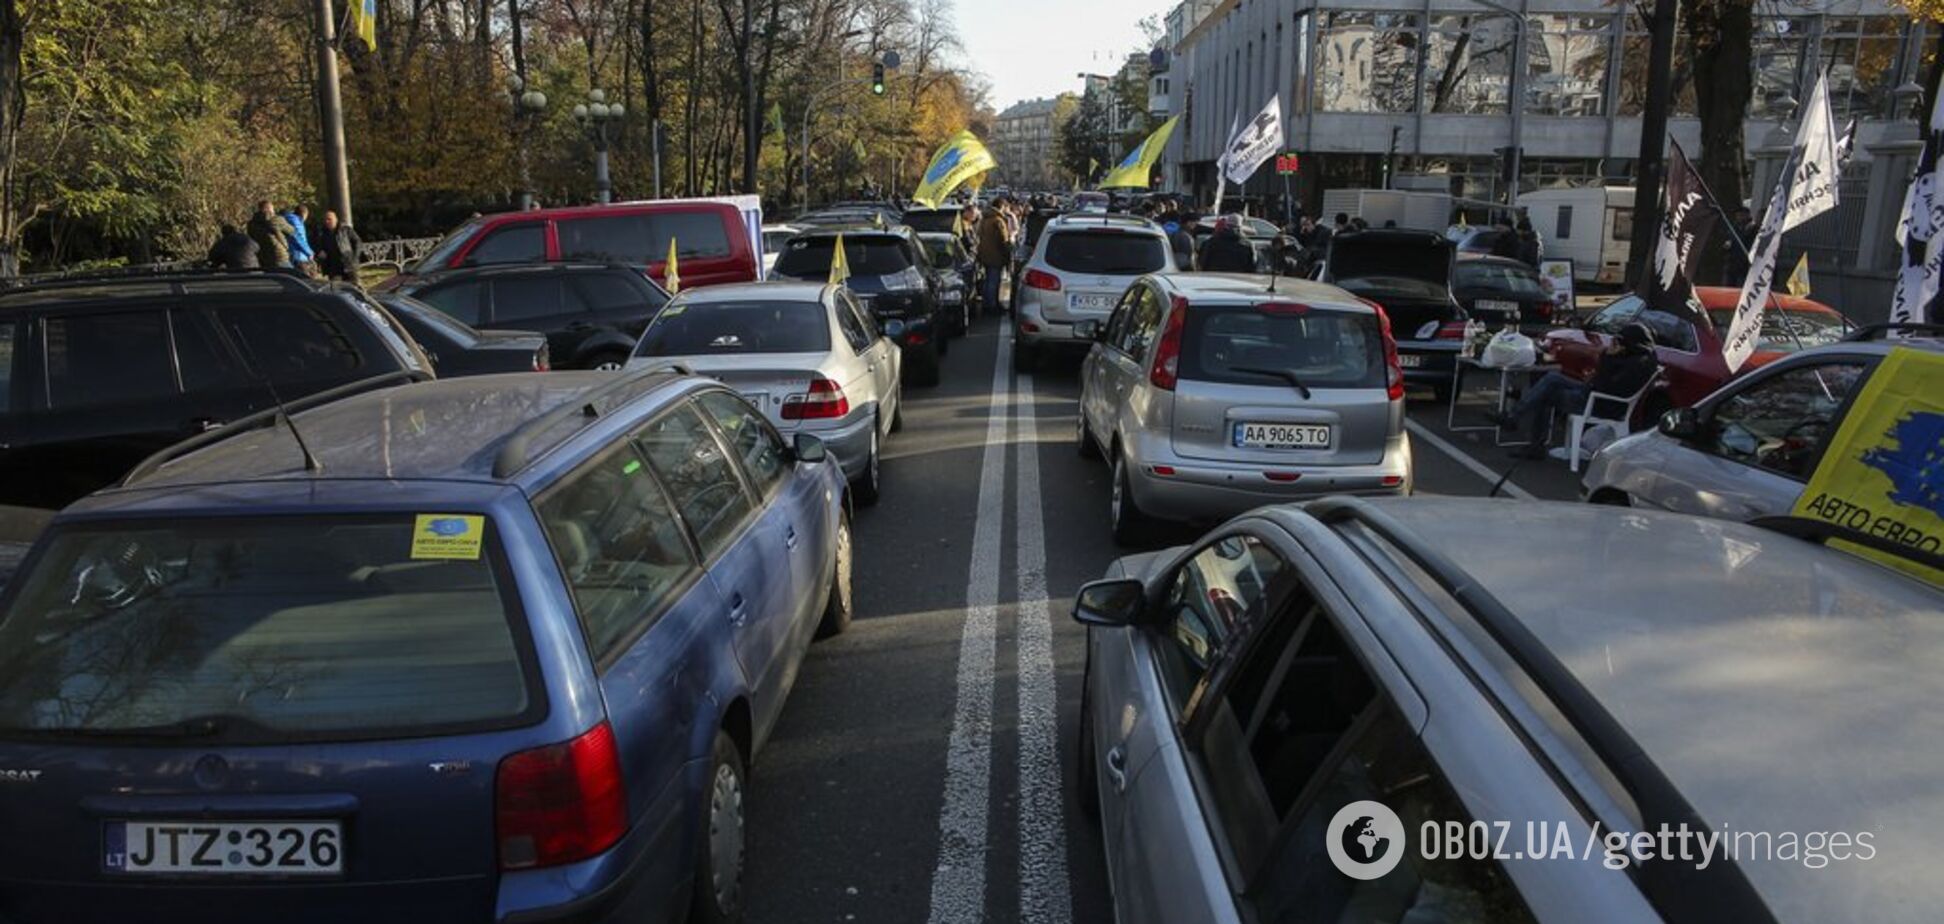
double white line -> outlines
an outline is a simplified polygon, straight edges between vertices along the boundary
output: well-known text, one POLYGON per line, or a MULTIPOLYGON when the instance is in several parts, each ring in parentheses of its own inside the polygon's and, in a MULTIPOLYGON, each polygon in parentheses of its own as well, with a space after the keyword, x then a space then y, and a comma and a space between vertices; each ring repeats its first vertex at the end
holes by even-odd
POLYGON ((1039 480, 1037 428, 1030 376, 1021 378, 1017 395, 1012 391, 1010 336, 1001 336, 994 373, 958 667, 956 705, 948 746, 938 862, 932 879, 929 924, 983 921, 985 917, 988 832, 992 782, 993 699, 1007 463, 1012 445, 1019 446, 1018 486, 1015 498, 1019 736, 1018 757, 1019 921, 1066 924, 1071 918, 1057 734, 1057 701, 1045 572, 1044 529, 1039 480), (1008 421, 1016 407, 1019 412, 1017 439, 1008 441, 1008 421))

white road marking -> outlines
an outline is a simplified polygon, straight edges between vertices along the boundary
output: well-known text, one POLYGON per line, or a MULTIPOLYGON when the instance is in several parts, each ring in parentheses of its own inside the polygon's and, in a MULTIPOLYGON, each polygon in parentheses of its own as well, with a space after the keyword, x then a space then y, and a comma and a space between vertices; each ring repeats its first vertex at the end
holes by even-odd
MULTIPOLYGON (((1488 485, 1497 484, 1504 475, 1474 458, 1416 421, 1407 417, 1405 421, 1406 427, 1413 436, 1439 450, 1456 461, 1463 467, 1487 481, 1488 485)), ((1535 495, 1508 479, 1501 490, 1504 494, 1516 498, 1530 500, 1537 499, 1535 495)))
POLYGON ((939 855, 932 879, 928 921, 932 924, 970 923, 984 920, 995 660, 995 628, 1001 564, 1010 402, 1011 355, 1009 338, 1001 335, 994 371, 966 598, 967 604, 956 677, 957 695, 946 760, 944 796, 941 809, 939 855))
POLYGON ((1047 592, 1045 544, 1038 461, 1039 445, 1031 376, 1022 376, 1017 383, 1015 438, 1019 453, 1015 510, 1017 586, 1017 658, 1019 725, 1018 740, 1019 920, 1028 924, 1068 924, 1072 914, 1066 855, 1064 807, 1057 741, 1057 695, 1052 646, 1051 607, 1047 592))

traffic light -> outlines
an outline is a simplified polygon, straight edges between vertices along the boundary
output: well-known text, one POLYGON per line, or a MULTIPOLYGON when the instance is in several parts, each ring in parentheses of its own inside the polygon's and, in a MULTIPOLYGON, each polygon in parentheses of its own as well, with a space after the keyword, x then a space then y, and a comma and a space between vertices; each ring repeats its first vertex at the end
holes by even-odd
POLYGON ((871 87, 871 92, 876 95, 883 95, 885 91, 885 66, 881 63, 873 64, 871 87))

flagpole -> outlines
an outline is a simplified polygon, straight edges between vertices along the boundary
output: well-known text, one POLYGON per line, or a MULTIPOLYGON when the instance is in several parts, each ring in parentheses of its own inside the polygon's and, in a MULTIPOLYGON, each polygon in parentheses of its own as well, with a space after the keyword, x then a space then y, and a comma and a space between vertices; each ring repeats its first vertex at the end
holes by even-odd
POLYGON ((323 151, 329 200, 342 225, 354 225, 349 187, 337 53, 336 27, 332 15, 332 0, 317 0, 319 85, 317 89, 323 134, 323 151))

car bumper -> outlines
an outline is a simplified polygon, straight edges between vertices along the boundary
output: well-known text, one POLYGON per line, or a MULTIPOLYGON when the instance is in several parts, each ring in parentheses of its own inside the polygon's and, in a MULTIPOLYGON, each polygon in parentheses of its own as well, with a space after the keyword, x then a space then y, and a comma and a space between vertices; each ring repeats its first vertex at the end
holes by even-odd
POLYGON ((1359 465, 1292 465, 1282 466, 1183 459, 1166 450, 1129 459, 1130 484, 1135 502, 1144 513, 1167 520, 1198 523, 1221 521, 1260 506, 1338 494, 1366 496, 1408 495, 1414 486, 1412 452, 1408 436, 1401 435, 1391 441, 1381 462, 1359 465), (1294 476, 1293 480, 1271 480, 1269 471, 1281 477, 1294 476))
POLYGON ((875 404, 854 413, 850 419, 822 425, 801 424, 789 429, 779 428, 787 441, 795 433, 805 433, 818 437, 824 444, 828 453, 836 460, 847 479, 854 480, 865 472, 871 447, 871 439, 877 419, 875 404))
POLYGON ((1424 341, 1408 340, 1398 342, 1398 350, 1406 381, 1412 383, 1436 384, 1449 385, 1462 345, 1457 341, 1424 341))

